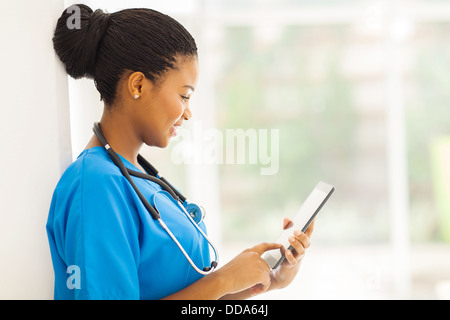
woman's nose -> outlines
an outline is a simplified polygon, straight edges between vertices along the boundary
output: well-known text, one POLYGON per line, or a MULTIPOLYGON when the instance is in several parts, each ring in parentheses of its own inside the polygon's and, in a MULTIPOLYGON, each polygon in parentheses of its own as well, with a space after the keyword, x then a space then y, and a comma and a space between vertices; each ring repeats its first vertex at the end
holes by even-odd
POLYGON ((184 120, 189 120, 192 116, 192 115, 191 111, 189 107, 185 107, 187 108, 184 111, 183 116, 184 120))

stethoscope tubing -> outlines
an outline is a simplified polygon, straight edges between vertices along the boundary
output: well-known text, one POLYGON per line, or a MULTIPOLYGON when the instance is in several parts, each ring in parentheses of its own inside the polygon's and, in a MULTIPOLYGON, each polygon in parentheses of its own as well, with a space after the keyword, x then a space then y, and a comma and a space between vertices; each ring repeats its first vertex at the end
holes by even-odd
MULTIPOLYGON (((174 242, 193 268, 199 273, 203 275, 207 275, 215 271, 218 264, 219 258, 218 251, 203 231, 186 210, 181 202, 187 199, 183 196, 170 185, 166 179, 157 178, 149 175, 127 169, 119 157, 110 146, 101 131, 98 123, 95 123, 93 130, 107 152, 113 162, 120 170, 123 175, 131 185, 146 208, 154 220, 156 220, 174 242), (196 229, 200 232, 214 252, 215 258, 211 264, 211 267, 207 267, 203 269, 198 268, 184 249, 183 247, 162 219, 157 209, 153 208, 137 187, 131 178, 131 175, 152 181, 159 184, 161 187, 171 195, 182 211, 191 222, 196 229)), ((147 165, 151 168, 152 172, 159 176, 157 170, 144 159, 147 165)))
MULTIPOLYGON (((215 258, 212 265, 210 270, 208 271, 201 270, 193 263, 191 263, 192 267, 194 267, 195 270, 201 274, 206 275, 214 271, 216 268, 219 261, 219 254, 216 248, 210 240, 209 238, 200 227, 193 219, 189 213, 187 211, 180 201, 176 201, 178 205, 184 213, 185 215, 191 222, 194 226, 202 235, 206 240, 210 246, 213 250, 215 257, 215 258)), ((185 256, 190 262, 192 261, 186 253, 185 256)), ((184 250, 180 244, 179 247, 183 252, 184 250)))

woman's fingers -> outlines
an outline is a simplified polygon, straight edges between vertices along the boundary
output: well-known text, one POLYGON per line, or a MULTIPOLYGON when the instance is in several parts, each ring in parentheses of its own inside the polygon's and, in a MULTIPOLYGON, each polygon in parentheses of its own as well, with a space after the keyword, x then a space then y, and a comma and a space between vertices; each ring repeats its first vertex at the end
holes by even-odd
POLYGON ((304 255, 306 250, 310 245, 310 241, 308 236, 304 233, 299 230, 295 230, 293 234, 294 235, 289 238, 289 242, 293 249, 294 250, 286 250, 285 252, 285 256, 287 260, 290 264, 294 264, 298 262, 304 255))
POLYGON ((247 250, 256 252, 260 255, 261 255, 265 252, 270 250, 277 249, 281 247, 281 244, 276 243, 272 243, 264 242, 265 243, 261 243, 247 250))

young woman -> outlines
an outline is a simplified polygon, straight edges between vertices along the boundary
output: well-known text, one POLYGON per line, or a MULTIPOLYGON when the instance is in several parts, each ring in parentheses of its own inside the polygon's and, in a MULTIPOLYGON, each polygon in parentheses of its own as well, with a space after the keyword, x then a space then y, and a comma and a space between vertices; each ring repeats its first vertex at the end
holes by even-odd
MULTIPOLYGON (((283 250, 278 243, 263 243, 243 251, 228 263, 211 272, 200 273, 194 269, 172 237, 150 213, 155 206, 157 212, 195 265, 216 267, 211 261, 209 246, 205 237, 162 189, 160 184, 141 177, 150 173, 151 169, 139 160, 138 152, 143 144, 164 148, 182 124, 192 117, 188 102, 196 87, 198 74, 197 48, 193 38, 178 22, 168 16, 149 9, 130 9, 108 14, 81 4, 63 12, 57 23, 53 39, 54 47, 68 74, 74 78, 88 77, 93 79, 104 103, 104 111, 97 128, 100 132, 93 136, 75 162, 66 170, 55 189, 48 218, 47 229, 55 275, 55 299, 200 299, 243 298, 288 285, 296 274, 313 228, 309 228, 306 234, 294 230, 291 243, 296 250, 286 251, 286 261, 274 272, 260 256, 267 250, 283 250), (127 177, 128 171, 138 173, 127 177), (146 200, 152 208, 145 205, 146 200)), ((205 226, 201 221, 199 228, 206 234, 205 226)))

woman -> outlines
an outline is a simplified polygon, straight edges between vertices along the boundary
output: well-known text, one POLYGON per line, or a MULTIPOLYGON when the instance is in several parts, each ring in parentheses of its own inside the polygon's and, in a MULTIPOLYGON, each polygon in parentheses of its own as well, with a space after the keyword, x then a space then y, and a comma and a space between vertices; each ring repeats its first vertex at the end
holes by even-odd
MULTIPOLYGON (((306 234, 295 231, 291 240, 295 250, 286 252, 286 261, 275 271, 271 271, 260 255, 268 250, 283 250, 279 244, 263 243, 242 252, 227 264, 205 276, 195 271, 169 236, 151 216, 129 181, 114 163, 98 137, 94 135, 76 161, 65 171, 54 192, 47 225, 47 229, 55 274, 55 299, 198 299, 243 298, 288 285, 296 274, 313 228, 309 228, 306 234)), ((93 79, 104 103, 104 109, 99 126, 110 147, 117 153, 123 165, 133 171, 147 173, 138 160, 138 152, 143 144, 165 148, 182 123, 192 117, 188 102, 196 87, 198 74, 197 48, 194 39, 180 24, 168 16, 149 9, 130 9, 108 14, 80 4, 72 10, 65 10, 58 20, 53 39, 54 47, 68 74, 74 78, 88 77, 93 79), (79 27, 71 27, 70 22, 77 24, 73 19, 79 19, 79 27)), ((196 265, 205 266, 211 264, 208 243, 175 205, 163 201, 161 215, 196 265)), ((132 180, 145 198, 155 202, 162 188, 156 183, 133 176, 132 180)), ((201 222, 199 227, 206 231, 201 222)))

